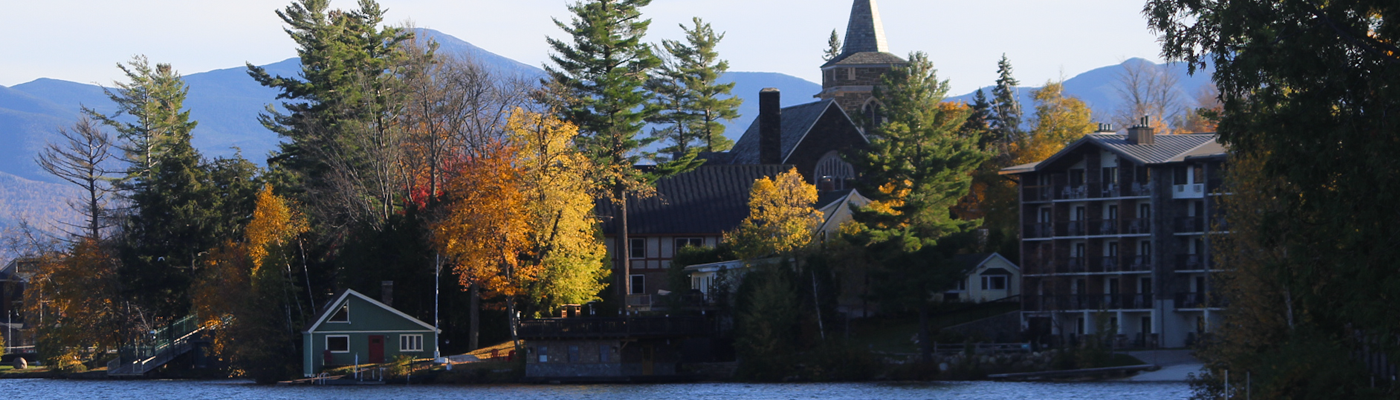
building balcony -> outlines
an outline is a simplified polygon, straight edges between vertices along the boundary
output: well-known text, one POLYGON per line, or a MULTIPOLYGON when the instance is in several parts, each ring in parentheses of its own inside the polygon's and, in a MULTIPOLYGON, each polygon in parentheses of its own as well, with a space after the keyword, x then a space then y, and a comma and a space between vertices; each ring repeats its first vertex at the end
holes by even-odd
POLYGON ((1023 186, 1022 197, 1023 202, 1047 202, 1054 199, 1054 188, 1051 186, 1023 186))
POLYGON ((1089 199, 1091 194, 1097 195, 1097 184, 1084 184, 1082 185, 1062 186, 1055 192, 1057 200, 1068 200, 1089 199))
POLYGON ((1205 255, 1196 254, 1177 255, 1177 271, 1197 271, 1206 270, 1205 255))
POLYGON ((1150 182, 1138 183, 1140 182, 1133 182, 1123 188, 1125 197, 1144 197, 1151 196, 1153 192, 1152 187, 1150 182))
POLYGON ((1151 224, 1150 220, 1144 219, 1124 219, 1122 223, 1123 231, 1122 229, 1122 234, 1126 234, 1130 235, 1137 234, 1151 234, 1151 224))
POLYGON ((1089 223, 1089 235, 1117 235, 1119 231, 1119 221, 1116 219, 1104 219, 1102 220, 1091 220, 1089 223))
POLYGON ((1054 236, 1053 224, 1047 223, 1039 223, 1035 224, 1026 224, 1022 233, 1024 239, 1033 239, 1050 238, 1054 236))
POLYGON ((1153 308, 1152 294, 1082 294, 1080 295, 1057 295, 1023 296, 1023 306, 1025 311, 1077 311, 1118 310, 1140 310, 1153 308))
POLYGON ((1212 309, 1228 307, 1229 302, 1222 296, 1206 292, 1184 292, 1175 294, 1174 303, 1175 309, 1201 309, 1212 308, 1212 309))
POLYGON ((1056 236, 1063 236, 1076 237, 1087 236, 1087 221, 1070 221, 1058 223, 1056 227, 1057 229, 1056 236))
POLYGON ((1193 217, 1185 217, 1177 218, 1176 223, 1176 233, 1201 233, 1205 232, 1205 222, 1204 218, 1197 216, 1193 217))
POLYGON ((1129 259, 1126 271, 1152 271, 1152 264, 1150 256, 1134 256, 1129 258, 1129 259))
POLYGON ((1203 198, 1205 194, 1205 185, 1201 183, 1194 183, 1196 184, 1174 185, 1172 193, 1174 199, 1196 199, 1203 198))

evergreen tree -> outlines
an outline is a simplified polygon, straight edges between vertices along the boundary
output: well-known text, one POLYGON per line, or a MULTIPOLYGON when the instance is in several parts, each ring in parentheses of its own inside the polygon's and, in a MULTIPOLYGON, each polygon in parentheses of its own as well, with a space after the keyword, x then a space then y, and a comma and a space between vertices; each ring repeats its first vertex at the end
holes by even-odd
POLYGON ((853 213, 855 224, 846 237, 880 259, 883 266, 875 275, 882 283, 883 304, 917 309, 921 317, 921 341, 924 345, 924 360, 931 358, 926 320, 928 295, 953 283, 962 272, 943 261, 938 245, 942 239, 964 232, 981 222, 957 219, 949 210, 970 190, 972 172, 987 158, 987 154, 977 146, 978 136, 964 136, 959 133, 970 112, 966 107, 943 103, 949 87, 947 81, 939 81, 931 62, 924 53, 910 54, 909 63, 886 74, 883 87, 876 87, 875 96, 883 105, 888 120, 872 135, 869 148, 854 158, 862 172, 861 192, 873 201, 853 213))
POLYGON ((400 28, 381 27, 385 11, 373 0, 360 0, 358 11, 329 10, 329 0, 298 0, 276 14, 290 27, 286 31, 297 44, 302 67, 298 77, 271 76, 265 69, 248 64, 249 74, 262 85, 279 90, 286 114, 270 108, 260 119, 264 126, 287 139, 268 163, 278 169, 285 169, 287 181, 277 186, 284 188, 299 188, 299 199, 310 207, 313 225, 328 231, 350 226, 380 229, 406 198, 400 166, 407 134, 397 121, 404 111, 407 93, 402 76, 409 57, 401 44, 412 38, 412 33, 400 28))
POLYGON ((991 123, 991 141, 1004 147, 1019 140, 1024 133, 1022 126, 1022 109, 1017 98, 1017 87, 1020 83, 1013 76, 1012 65, 1004 54, 1002 58, 998 63, 998 77, 993 92, 991 123))
POLYGON ((639 150, 654 141, 637 135, 655 109, 647 106, 648 96, 643 90, 648 71, 660 65, 660 60, 642 40, 651 21, 641 18, 640 8, 649 4, 651 0, 588 0, 571 5, 572 21, 567 24, 556 19, 556 25, 570 35, 571 42, 549 37, 552 64, 545 67, 553 86, 565 91, 556 95, 564 98, 563 119, 578 126, 582 134, 577 141, 597 167, 598 178, 620 210, 616 240, 618 252, 613 255, 620 262, 615 291, 623 302, 630 291, 630 282, 627 195, 638 192, 645 193, 653 180, 635 166, 640 160, 639 150))
POLYGON ((980 144, 986 147, 991 136, 986 133, 990 126, 991 112, 991 104, 986 97, 984 90, 979 89, 974 95, 973 101, 970 105, 971 112, 968 117, 961 130, 964 135, 979 134, 982 139, 980 144))
POLYGON ((836 30, 834 28, 828 40, 828 46, 823 55, 823 60, 829 62, 840 56, 844 50, 842 42, 836 30))
POLYGON ((169 64, 158 64, 153 67, 145 56, 138 55, 124 65, 117 65, 127 80, 115 82, 115 88, 104 88, 104 93, 117 107, 117 111, 109 116, 84 106, 84 114, 117 130, 119 147, 123 152, 128 168, 122 184, 129 189, 142 184, 143 180, 148 179, 164 148, 163 143, 171 138, 189 134, 198 123, 189 120, 189 111, 183 111, 183 102, 189 91, 181 78, 169 64))
POLYGON ((674 154, 678 160, 693 151, 716 152, 728 151, 734 143, 724 136, 725 126, 722 122, 740 117, 737 110, 743 99, 730 95, 735 83, 722 84, 717 82, 728 71, 728 61, 719 59, 715 48, 723 38, 724 34, 716 34, 710 25, 699 18, 693 18, 694 28, 681 27, 686 33, 686 42, 664 40, 662 44, 670 58, 648 83, 661 101, 659 114, 651 121, 670 125, 663 140, 670 144, 661 151, 674 154))

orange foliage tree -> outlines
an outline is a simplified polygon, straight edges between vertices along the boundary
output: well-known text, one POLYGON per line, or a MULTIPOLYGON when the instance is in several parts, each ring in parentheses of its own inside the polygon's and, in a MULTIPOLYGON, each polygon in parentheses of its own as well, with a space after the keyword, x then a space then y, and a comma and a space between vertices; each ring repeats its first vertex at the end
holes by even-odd
POLYGON ((120 285, 116 276, 118 261, 114 250, 105 243, 89 238, 83 238, 73 243, 66 254, 49 254, 43 257, 25 292, 26 313, 37 330, 36 349, 48 364, 64 371, 79 371, 87 369, 85 365, 120 345, 126 331, 124 304, 120 296, 120 285))

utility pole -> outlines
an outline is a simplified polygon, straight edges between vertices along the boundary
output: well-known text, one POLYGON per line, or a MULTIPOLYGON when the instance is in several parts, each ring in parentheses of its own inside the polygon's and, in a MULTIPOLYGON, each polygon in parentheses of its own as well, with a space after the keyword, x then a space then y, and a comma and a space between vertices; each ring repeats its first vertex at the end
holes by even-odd
POLYGON ((435 280, 434 291, 435 295, 434 304, 434 327, 435 331, 433 336, 435 340, 434 347, 434 360, 440 358, 440 319, 439 314, 440 292, 440 276, 441 268, 440 253, 435 254, 435 280))

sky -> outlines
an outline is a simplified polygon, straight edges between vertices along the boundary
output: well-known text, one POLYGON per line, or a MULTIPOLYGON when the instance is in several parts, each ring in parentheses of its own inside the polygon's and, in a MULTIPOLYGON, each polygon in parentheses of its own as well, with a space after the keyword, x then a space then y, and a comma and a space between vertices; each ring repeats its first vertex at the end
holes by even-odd
MULTIPOLYGON (((140 53, 148 56, 152 62, 169 63, 184 74, 281 61, 296 56, 295 48, 274 11, 288 6, 292 0, 48 0, 42 1, 0 0, 0 58, 0 86, 10 86, 42 78, 109 85, 121 76, 115 65, 140 53)), ((880 0, 878 4, 892 53, 903 56, 915 50, 928 53, 943 79, 949 79, 955 95, 995 83, 997 62, 1005 53, 1022 85, 1033 86, 1138 57, 1161 63, 1158 44, 1141 13, 1144 0, 880 0)), ((718 49, 734 71, 780 72, 819 83, 822 52, 832 29, 844 34, 851 6, 851 0, 654 0, 642 13, 653 21, 646 39, 650 42, 684 37, 679 25, 699 16, 727 35, 718 49)), ((438 30, 498 54, 538 67, 548 60, 546 37, 563 37, 550 17, 567 21, 569 0, 378 0, 388 11, 385 21, 438 30)), ((355 8, 355 0, 332 0, 331 8, 355 8)))

